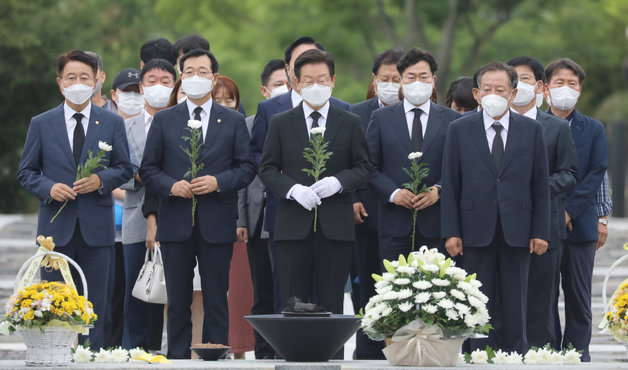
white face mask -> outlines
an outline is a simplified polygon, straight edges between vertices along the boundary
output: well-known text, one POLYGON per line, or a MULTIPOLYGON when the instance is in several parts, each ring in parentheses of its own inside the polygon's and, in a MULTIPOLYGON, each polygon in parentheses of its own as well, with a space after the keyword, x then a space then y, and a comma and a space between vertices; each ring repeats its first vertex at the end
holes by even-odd
POLYGON ((99 79, 95 87, 94 88, 93 92, 92 97, 94 96, 101 91, 102 87, 102 79, 99 79))
POLYGON ((275 97, 286 93, 289 91, 288 87, 284 84, 277 87, 270 91, 270 98, 274 98, 275 97))
POLYGON ((154 108, 162 108, 166 107, 171 94, 173 88, 164 86, 160 84, 155 84, 155 85, 148 87, 143 86, 144 96, 148 105, 154 108))
POLYGON ((560 110, 566 111, 572 109, 576 104, 578 100, 579 95, 579 91, 571 88, 567 86, 556 88, 550 88, 551 102, 553 106, 560 110))
POLYGON ((63 87, 63 94, 67 100, 76 105, 81 105, 91 98, 94 90, 93 86, 86 85, 82 84, 75 84, 68 87, 63 87))
POLYGON ((491 95, 486 95, 482 97, 481 102, 482 107, 490 117, 495 118, 500 116, 505 113, 508 108, 508 99, 498 95, 494 94, 489 94, 491 95))
POLYGON ((301 89, 301 94, 304 100, 312 106, 317 107, 324 105, 328 101, 331 96, 332 92, 331 86, 322 85, 316 84, 301 89))
POLYGON ((518 81, 517 88, 517 93, 512 102, 513 105, 518 106, 524 106, 530 103, 535 97, 535 85, 531 85, 522 81, 518 81))
POLYGON ((542 106, 543 102, 543 95, 541 92, 540 94, 536 94, 536 102, 535 104, 537 108, 540 108, 542 106))
POLYGON ((422 104, 426 102, 431 96, 433 91, 433 87, 431 83, 426 83, 418 81, 408 84, 403 84, 403 92, 406 99, 412 104, 417 106, 422 104))
POLYGON ((144 107, 144 97, 142 94, 134 92, 119 92, 118 95, 118 101, 117 105, 120 110, 127 115, 132 116, 140 113, 144 107))
POLYGON ((205 96, 212 90, 213 84, 213 80, 208 79, 195 75, 194 76, 183 79, 181 86, 183 90, 187 96, 193 99, 199 99, 205 96))
POLYGON ((177 104, 179 104, 187 100, 187 98, 188 97, 185 96, 181 97, 179 100, 178 98, 177 104))
POLYGON ((399 102, 399 91, 401 84, 392 82, 382 82, 376 81, 377 89, 377 95, 380 100, 386 105, 391 105, 399 102))

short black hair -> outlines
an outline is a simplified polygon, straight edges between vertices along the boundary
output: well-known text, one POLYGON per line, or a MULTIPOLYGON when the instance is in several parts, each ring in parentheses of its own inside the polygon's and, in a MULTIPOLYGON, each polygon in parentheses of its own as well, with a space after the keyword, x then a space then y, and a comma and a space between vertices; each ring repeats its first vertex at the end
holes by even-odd
POLYGON ((473 82, 473 88, 479 89, 478 78, 478 74, 480 70, 478 70, 480 69, 476 70, 472 78, 473 82))
POLYGON ((302 36, 292 42, 285 51, 284 60, 285 64, 289 64, 291 60, 292 54, 294 49, 300 45, 307 44, 315 44, 316 48, 322 51, 326 51, 323 45, 318 42, 313 38, 309 36, 302 36))
POLYGON ((76 61, 81 62, 88 65, 92 70, 95 77, 98 70, 98 64, 95 58, 91 56, 83 51, 79 50, 70 50, 69 52, 59 55, 56 60, 56 66, 58 78, 62 76, 63 70, 66 64, 71 61, 76 61))
POLYGON ((330 53, 316 49, 311 49, 304 52, 295 60, 294 71, 296 77, 300 82, 300 75, 302 66, 307 64, 324 63, 329 67, 330 76, 334 76, 334 60, 330 53))
POLYGON ((140 73, 140 81, 143 81, 145 74, 154 69, 158 69, 163 70, 173 75, 173 80, 176 80, 176 73, 172 64, 168 61, 164 59, 153 59, 146 63, 145 63, 140 73))
POLYGON ((207 39, 202 36, 198 34, 190 34, 179 39, 175 41, 173 46, 177 57, 180 53, 185 54, 190 51, 196 49, 201 49, 210 51, 210 45, 207 39))
POLYGON ((272 73, 278 70, 281 70, 285 71, 285 65, 283 60, 279 59, 271 59, 266 65, 261 73, 261 77, 260 75, 262 86, 266 86, 272 73))
POLYGON ((153 59, 164 59, 168 61, 173 65, 176 64, 177 55, 175 53, 174 48, 171 42, 164 38, 159 38, 157 39, 148 41, 142 45, 140 52, 140 57, 143 62, 146 63, 153 59))
POLYGON ((544 81, 544 71, 543 66, 539 60, 533 57, 527 56, 521 56, 510 59, 506 64, 513 67, 523 65, 528 66, 532 71, 535 77, 536 81, 544 81))
POLYGON ((437 72, 438 65, 435 59, 429 52, 423 51, 415 47, 410 49, 401 57, 397 63, 397 68, 401 76, 405 70, 409 67, 422 61, 427 62, 430 68, 431 73, 434 74, 437 72))
POLYGON ((86 51, 84 52, 94 58, 97 62, 98 68, 98 70, 102 71, 103 69, 103 59, 98 53, 91 51, 86 51))
POLYGON ((583 68, 574 61, 568 58, 561 58, 551 63, 546 67, 545 72, 546 83, 549 83, 553 74, 557 72, 561 69, 569 69, 578 77, 580 85, 585 80, 586 74, 583 68))
POLYGON ((374 61, 372 68, 372 74, 377 75, 381 65, 385 65, 392 64, 396 65, 405 52, 398 50, 392 49, 388 49, 377 56, 374 61))
POLYGON ((477 72, 477 78, 478 86, 482 85, 481 84, 481 80, 483 76, 486 72, 498 71, 502 71, 506 72, 509 78, 509 83, 512 89, 516 88, 518 81, 518 75, 514 68, 501 62, 495 61, 496 62, 491 62, 487 64, 480 68, 477 72))
POLYGON ((210 51, 202 49, 194 49, 184 54, 181 59, 179 63, 180 70, 183 71, 184 69, 184 63, 188 58, 193 57, 197 57, 205 55, 209 57, 211 64, 212 73, 218 73, 219 65, 217 60, 213 54, 210 51))
POLYGON ((446 92, 446 105, 451 108, 453 102, 455 102, 457 106, 463 108, 466 112, 477 108, 478 102, 474 99, 472 91, 473 87, 473 79, 466 76, 461 76, 452 82, 446 92))

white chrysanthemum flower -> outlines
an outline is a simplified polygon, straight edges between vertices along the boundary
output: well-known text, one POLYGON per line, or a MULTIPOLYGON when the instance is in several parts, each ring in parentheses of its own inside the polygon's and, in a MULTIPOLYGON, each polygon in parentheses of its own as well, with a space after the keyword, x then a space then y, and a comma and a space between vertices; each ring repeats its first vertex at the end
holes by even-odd
POLYGON ((388 272, 384 272, 382 275, 383 280, 388 282, 392 282, 396 277, 396 275, 388 272))
POLYGON ((111 353, 111 361, 115 363, 122 363, 127 361, 129 357, 129 355, 128 351, 119 347, 117 348, 112 350, 111 353))
POLYGON ((374 321, 373 319, 367 317, 363 317, 361 321, 361 325, 364 327, 371 327, 373 325, 374 321))
POLYGON ((447 309, 451 309, 454 307, 454 303, 449 299, 442 299, 436 304, 439 306, 447 310, 447 309))
POLYGON ((198 120, 188 120, 187 126, 190 128, 194 129, 198 129, 202 127, 202 122, 198 120))
POLYGON ((476 317, 473 315, 467 315, 464 317, 464 321, 467 326, 467 327, 472 328, 478 325, 478 323, 476 317))
POLYGON ((146 353, 145 351, 138 347, 137 347, 130 350, 129 351, 130 358, 134 358, 142 355, 146 353))
POLYGON ((465 357, 462 353, 458 353, 458 357, 457 362, 458 364, 462 364, 465 363, 465 357))
POLYGON ((398 266, 396 269, 398 273, 412 274, 417 270, 411 266, 407 266, 398 266))
POLYGON ((438 291, 438 292, 431 293, 435 299, 443 299, 447 294, 447 293, 442 291, 438 291))
POLYGON ((512 352, 510 352, 506 358, 506 363, 509 364, 521 364, 522 362, 522 355, 514 351, 512 352))
POLYGON ((571 364, 569 365, 579 364, 580 362, 580 354, 574 349, 573 349, 566 352, 563 359, 565 364, 571 364))
POLYGON ((411 152, 410 154, 409 152, 408 159, 410 159, 411 160, 420 158, 422 156, 422 152, 411 152))
POLYGON ((9 327, 11 326, 9 322, 7 321, 0 321, 0 335, 10 335, 10 332, 9 327))
POLYGON ((538 361, 540 360, 539 355, 536 350, 532 350, 531 348, 525 355, 524 360, 525 364, 537 364, 541 363, 538 361))
POLYGON ((381 317, 385 317, 389 315, 393 311, 391 307, 387 306, 381 313, 381 317))
POLYGON ((457 284, 456 283, 458 289, 460 289, 467 294, 469 294, 470 290, 471 291, 475 289, 471 286, 471 284, 465 281, 458 281, 457 284))
POLYGON ((91 351, 81 345, 79 345, 75 350, 75 351, 72 357, 75 363, 83 363, 90 362, 92 358, 93 355, 91 351))
POLYGON ((406 285, 411 283, 410 279, 406 278, 398 278, 393 281, 395 285, 406 285))
POLYGON ((388 286, 389 286, 390 283, 388 281, 384 280, 379 280, 381 281, 377 281, 374 286, 375 286, 376 289, 382 288, 388 286))
POLYGON ((464 269, 454 266, 449 266, 445 271, 446 274, 453 277, 458 276, 465 276, 466 278, 467 273, 464 269))
POLYGON ((366 312, 373 308, 375 304, 376 303, 372 301, 374 300, 369 300, 366 305, 364 311, 365 309, 365 313, 366 312))
POLYGON ((488 362, 488 355, 485 351, 477 349, 471 353, 471 363, 476 364, 487 364, 488 362))
POLYGON ((484 303, 483 303, 477 298, 474 296, 470 295, 467 297, 470 304, 472 306, 477 308, 484 307, 484 303))
POLYGON ((385 300, 392 300, 397 299, 398 295, 398 293, 394 291, 390 291, 386 293, 381 295, 382 299, 385 300))
POLYGON ((314 127, 316 128, 312 128, 310 132, 313 135, 319 134, 323 135, 325 131, 325 127, 314 127))
POLYGON ((496 350, 498 351, 495 351, 495 355, 493 359, 493 363, 496 364, 506 364, 508 355, 507 353, 500 350, 496 350))
POLYGON ((462 303, 456 303, 455 306, 461 316, 465 315, 469 313, 470 313, 470 307, 462 303))
POLYGON ((99 352, 95 354, 94 358, 94 362, 105 363, 111 362, 111 354, 110 352, 106 350, 101 348, 99 352))
POLYGON ((452 289, 450 292, 450 294, 454 297, 459 300, 466 300, 466 295, 461 291, 456 289, 452 289))
POLYGON ((380 288, 376 288, 376 290, 377 294, 381 295, 391 291, 393 290, 393 286, 391 285, 387 285, 385 286, 380 288))
POLYGON ((448 319, 453 320, 457 320, 458 318, 458 313, 453 309, 447 309, 445 313, 448 319))
POLYGON ((436 313, 438 309, 435 305, 429 304, 424 304, 426 305, 422 305, 421 308, 423 310, 430 314, 432 314, 436 313))
POLYGON ((551 364, 551 357, 552 353, 549 350, 545 349, 541 348, 543 349, 539 349, 537 353, 538 353, 539 359, 539 364, 551 364))
POLYGON ((480 291, 478 290, 477 292, 473 292, 476 294, 472 294, 476 297, 483 303, 486 304, 488 301, 488 297, 480 291))
POLYGON ((409 302, 404 302, 400 304, 399 304, 398 308, 403 312, 407 312, 413 308, 414 308, 414 304, 413 304, 409 302))
POLYGON ((390 265, 396 268, 397 267, 399 266, 399 261, 397 260, 392 260, 394 261, 390 261, 390 265))
POLYGON ((449 280, 437 278, 435 278, 431 280, 432 283, 437 286, 444 287, 448 286, 451 284, 449 280))
POLYGON ((481 311, 477 312, 471 316, 473 316, 478 325, 483 325, 487 323, 490 319, 490 317, 487 312, 481 311))
POLYGON ((425 280, 420 280, 412 283, 412 286, 416 288, 417 289, 423 290, 431 288, 434 285, 430 282, 425 280))
POLYGON ((413 293, 411 289, 403 289, 398 292, 397 293, 397 299, 405 299, 410 297, 414 294, 413 293))
POLYGON ((427 292, 420 292, 422 293, 418 293, 415 297, 415 302, 419 304, 425 303, 426 302, 430 299, 431 295, 431 293, 427 292))
POLYGON ((564 360, 562 354, 559 352, 552 352, 550 356, 550 364, 555 365, 562 365, 564 360))
POLYGON ((98 145, 100 149, 106 152, 110 152, 112 150, 112 146, 107 143, 103 141, 99 141, 98 145))
POLYGON ((471 279, 473 280, 470 280, 469 284, 473 287, 477 289, 481 287, 483 285, 480 281, 476 279, 471 279))
POLYGON ((422 269, 425 271, 434 273, 440 271, 440 267, 437 266, 437 265, 430 263, 422 266, 422 269))
POLYGON ((35 317, 41 318, 42 316, 43 318, 43 312, 39 310, 34 310, 34 313, 35 317))
POLYGON ((370 301, 371 300, 375 303, 381 302, 383 299, 380 295, 376 295, 372 297, 371 297, 370 301))

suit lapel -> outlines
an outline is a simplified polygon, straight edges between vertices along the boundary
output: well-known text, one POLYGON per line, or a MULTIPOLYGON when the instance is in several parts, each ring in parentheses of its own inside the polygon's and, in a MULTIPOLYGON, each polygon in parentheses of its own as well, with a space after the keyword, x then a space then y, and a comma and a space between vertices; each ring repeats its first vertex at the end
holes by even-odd
POLYGON ((292 105, 292 101, 291 96, 292 90, 289 90, 288 92, 281 95, 277 98, 277 101, 278 105, 287 107, 280 111, 283 111, 288 110, 293 108, 292 105))
POLYGON ((413 152, 412 144, 410 138, 402 100, 392 111, 392 117, 391 122, 385 123, 383 125, 389 124, 394 127, 400 140, 400 141, 407 153, 413 152))
POLYGON ((330 148, 336 135, 340 127, 341 120, 341 116, 340 109, 330 104, 330 108, 329 110, 325 128, 324 137, 329 143, 330 148))
POLYGON ((571 122, 570 127, 572 134, 572 135, 574 142, 578 142, 580 136, 583 132, 583 125, 580 119, 578 110, 576 111, 571 122))
POLYGON ((499 172, 501 174, 508 165, 512 159, 516 151, 521 140, 522 131, 521 124, 520 116, 514 114, 510 114, 510 120, 509 129, 506 142, 504 154, 499 172))
POLYGON ((76 168, 75 162, 68 137, 68 136, 64 113, 63 103, 55 109, 53 113, 52 126, 53 124, 53 131, 60 134, 56 136, 59 142, 60 146, 59 146, 64 153, 68 159, 73 165, 74 168, 76 168))
MULTIPOLYGON (((494 175, 497 175, 497 170, 489 150, 488 147, 488 142, 486 136, 486 131, 484 128, 483 121, 481 113, 471 126, 470 125, 469 133, 479 153, 481 158, 483 159, 494 175)), ((465 140, 463 137, 461 140, 465 140)))
POLYGON ((302 148, 309 146, 309 136, 307 131, 307 127, 303 110, 301 102, 297 107, 293 108, 291 115, 291 125, 298 140, 302 148))
POLYGON ((441 128, 442 114, 442 109, 438 105, 431 103, 430 106, 430 112, 427 123, 426 131, 424 136, 423 143, 421 150, 423 152, 427 152, 431 144, 437 135, 441 128))
POLYGON ((143 155, 143 151, 145 146, 145 132, 144 123, 145 115, 139 115, 132 119, 130 128, 131 134, 130 140, 133 142, 134 146, 135 156, 139 163, 141 163, 143 155))
POLYGON ((549 121, 549 117, 547 115, 543 115, 541 111, 537 109, 537 113, 536 120, 541 123, 545 137, 548 135, 550 127, 549 121))
POLYGON ((207 131, 205 137, 205 141, 201 148, 201 150, 199 154, 199 158, 203 158, 204 156, 209 150, 215 141, 223 125, 224 115, 224 110, 229 108, 225 108, 219 105, 215 102, 212 102, 211 112, 209 116, 209 119, 207 127, 207 131))
MULTIPOLYGON (((102 119, 99 111, 93 108, 96 107, 92 104, 86 137, 81 156, 81 163, 83 163, 87 157, 88 151, 93 147, 99 147, 95 144, 100 136, 100 131, 103 124, 100 120, 102 119)), ((92 154, 97 155, 97 152, 92 154)), ((106 143, 110 145, 113 143, 106 143)))

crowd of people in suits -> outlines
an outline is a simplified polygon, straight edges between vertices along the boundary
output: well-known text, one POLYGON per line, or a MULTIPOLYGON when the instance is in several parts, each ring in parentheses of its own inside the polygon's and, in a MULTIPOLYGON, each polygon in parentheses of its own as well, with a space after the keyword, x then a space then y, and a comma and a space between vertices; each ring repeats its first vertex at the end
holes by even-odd
MULTIPOLYGON (((270 60, 261 71, 261 101, 255 114, 246 118, 235 81, 218 73, 220 65, 203 36, 189 35, 173 43, 161 38, 142 45, 140 69, 126 68, 115 76, 109 101, 100 91, 105 78, 102 59, 97 53, 74 50, 61 54, 56 61, 57 81, 65 101, 31 120, 18 173, 19 182, 40 200, 37 234, 55 237, 56 250, 76 260, 84 271, 98 320, 89 335, 90 346, 159 349, 163 322, 167 321, 167 357, 189 359, 195 305, 202 305, 202 342, 229 344, 229 320, 250 310, 227 303, 236 293, 229 283, 249 269, 254 296, 250 314, 279 313, 291 297, 322 305, 333 313, 342 313, 345 288, 349 278, 356 312, 375 294, 370 274, 381 272, 383 259, 392 260, 423 245, 440 250, 483 282, 482 291, 488 296, 492 330, 488 338, 467 340, 465 349, 491 347, 524 353, 532 346, 573 347, 582 351, 582 361, 590 361, 592 271, 595 251, 604 244, 611 207, 606 170, 608 146, 602 124, 576 110, 586 73, 576 62, 564 57, 544 66, 534 57, 523 56, 484 65, 472 76, 453 81, 441 106, 435 91, 438 63, 430 53, 417 48, 384 51, 375 58, 365 101, 351 105, 332 96, 336 80, 334 58, 312 37, 299 37, 286 48, 284 58, 270 60), (163 306, 139 301, 131 293, 148 249, 162 249, 168 304, 164 321, 163 306), (303 170, 311 166, 303 155, 316 127, 322 132, 331 154, 317 182, 303 170), (76 167, 97 150, 99 140, 111 145, 106 167, 76 181, 76 167), (406 188, 409 154, 417 152, 430 173, 422 180, 426 190, 416 194, 406 188), (201 121, 197 164, 203 166, 195 178, 188 178, 188 121, 201 121), (120 236, 115 233, 114 201, 124 204, 120 236), (557 301, 561 285, 565 300, 565 327, 562 331, 557 301), (235 241, 246 242, 245 258, 235 257, 235 241), (67 199, 68 203, 53 223, 50 219, 67 199)), ((355 358, 380 359, 383 345, 357 333, 355 358)), ((255 358, 275 358, 274 349, 255 332, 255 358)), ((58 272, 41 271, 44 279, 60 279, 58 272)))

